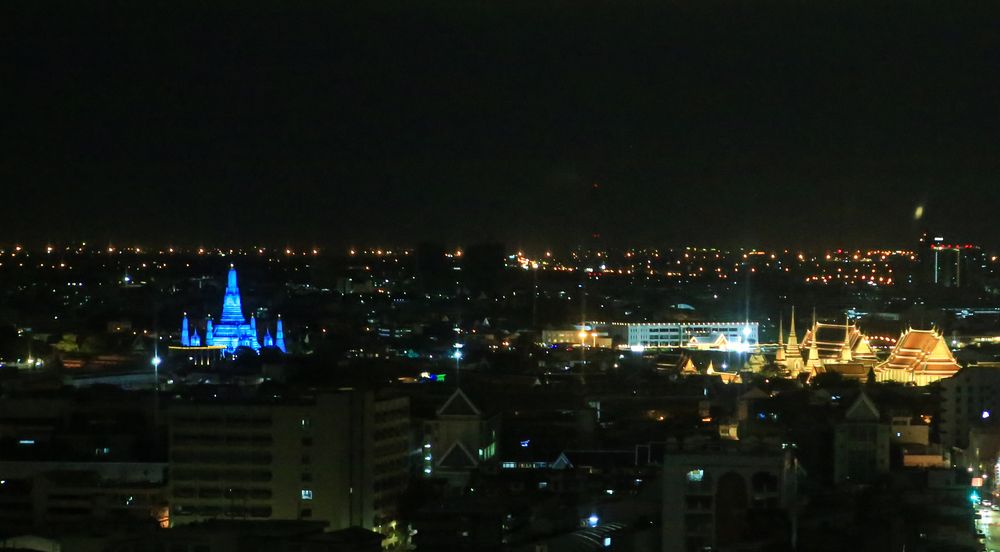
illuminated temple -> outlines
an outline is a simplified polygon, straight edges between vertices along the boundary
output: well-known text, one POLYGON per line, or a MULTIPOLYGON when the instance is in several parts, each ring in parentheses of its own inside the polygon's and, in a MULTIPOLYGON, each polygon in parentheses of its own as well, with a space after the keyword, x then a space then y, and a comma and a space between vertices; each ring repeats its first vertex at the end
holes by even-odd
POLYGON ((217 350, 225 354, 234 354, 240 346, 259 352, 262 347, 274 347, 286 353, 282 319, 279 317, 276 324, 276 331, 273 338, 268 328, 262 341, 259 337, 256 318, 252 316, 248 321, 243 315, 241 295, 237 282, 237 272, 233 266, 229 269, 227 285, 224 296, 221 316, 217 323, 209 316, 205 323, 204 337, 199 332, 197 326, 190 323, 186 314, 183 317, 181 329, 181 349, 202 350, 217 350))
POLYGON ((792 310, 791 329, 786 342, 783 338, 782 331, 779 327, 778 349, 775 358, 775 363, 785 369, 793 377, 797 377, 800 372, 808 372, 810 377, 825 373, 836 372, 849 379, 864 380, 877 362, 877 358, 867 338, 858 327, 847 322, 843 324, 830 324, 817 322, 814 314, 811 328, 807 331, 800 345, 795 332, 794 306, 792 310))
POLYGON ((952 376, 961 368, 948 346, 943 336, 935 330, 920 330, 908 329, 900 337, 887 360, 875 367, 877 381, 892 381, 922 386, 952 376))

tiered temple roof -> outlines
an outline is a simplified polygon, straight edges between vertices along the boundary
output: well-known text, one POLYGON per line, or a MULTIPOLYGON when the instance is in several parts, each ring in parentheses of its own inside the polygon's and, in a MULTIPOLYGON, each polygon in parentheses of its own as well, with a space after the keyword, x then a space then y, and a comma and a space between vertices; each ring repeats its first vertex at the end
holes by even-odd
MULTIPOLYGON (((232 354, 240 347, 245 347, 259 352, 261 348, 256 318, 252 316, 249 321, 244 318, 240 291, 238 286, 236 268, 231 266, 228 275, 221 316, 218 323, 214 323, 210 315, 206 322, 204 340, 200 336, 196 327, 191 327, 186 312, 182 321, 181 338, 181 347, 207 347, 222 348, 227 354, 232 354)), ((274 347, 286 353, 282 319, 279 315, 276 325, 276 335, 272 338, 268 328, 264 338, 264 347, 274 347)))
POLYGON ((856 325, 842 324, 830 324, 814 322, 813 326, 805 335, 802 342, 802 347, 807 349, 812 348, 814 342, 821 361, 842 360, 845 342, 850 344, 850 356, 853 360, 864 361, 875 361, 876 357, 866 337, 856 325))
POLYGON ((886 361, 878 365, 877 370, 881 372, 903 372, 910 376, 911 381, 916 381, 922 376, 938 379, 952 376, 961 368, 955 359, 944 338, 935 330, 919 330, 909 329, 900 338, 886 361))

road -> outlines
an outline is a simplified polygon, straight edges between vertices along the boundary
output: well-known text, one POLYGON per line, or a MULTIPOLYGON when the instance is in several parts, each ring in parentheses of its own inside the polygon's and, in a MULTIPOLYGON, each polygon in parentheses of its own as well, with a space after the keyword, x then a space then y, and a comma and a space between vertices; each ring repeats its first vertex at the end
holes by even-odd
POLYGON ((1000 552, 1000 511, 994 511, 989 507, 980 506, 978 511, 981 517, 976 523, 976 527, 984 533, 986 537, 986 541, 985 546, 988 551, 995 552, 1000 552))

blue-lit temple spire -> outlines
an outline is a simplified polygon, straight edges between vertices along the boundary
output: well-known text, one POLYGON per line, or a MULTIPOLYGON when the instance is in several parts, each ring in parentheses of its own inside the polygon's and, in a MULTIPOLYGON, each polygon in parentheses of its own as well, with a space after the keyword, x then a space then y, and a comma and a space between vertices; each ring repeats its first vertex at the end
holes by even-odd
POLYGON ((190 346, 189 329, 189 322, 185 311, 182 321, 181 336, 181 346, 190 346))
MULTIPOLYGON (((258 333, 256 317, 252 315, 248 321, 244 316, 242 310, 242 303, 235 266, 231 266, 228 272, 221 317, 216 321, 210 315, 206 321, 204 337, 199 335, 196 323, 192 328, 185 312, 182 324, 181 346, 199 347, 204 346, 221 348, 225 354, 235 354, 238 347, 246 347, 258 352, 261 348, 261 341, 258 333)), ((271 344, 284 350, 283 334, 280 321, 278 331, 280 336, 277 340, 269 337, 271 344)))
POLYGON ((225 293, 222 314, 220 323, 225 324, 245 324, 245 319, 242 312, 242 308, 240 292, 237 283, 237 275, 235 267, 231 266, 228 275, 227 285, 225 293))
POLYGON ((270 333, 269 329, 267 329, 265 335, 263 339, 263 346, 266 347, 274 347, 274 340, 270 333))
POLYGON ((283 328, 283 322, 279 313, 277 322, 276 331, 275 346, 283 352, 287 352, 285 344, 283 328))

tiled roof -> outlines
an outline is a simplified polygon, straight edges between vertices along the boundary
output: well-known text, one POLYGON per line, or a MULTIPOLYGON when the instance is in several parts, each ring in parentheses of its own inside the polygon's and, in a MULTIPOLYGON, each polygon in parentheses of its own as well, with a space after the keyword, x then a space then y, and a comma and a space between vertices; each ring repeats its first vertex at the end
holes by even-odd
POLYGON ((880 369, 903 370, 938 375, 951 375, 959 370, 960 366, 955 360, 943 337, 933 330, 917 330, 909 329, 899 340, 887 360, 879 366, 880 369))

